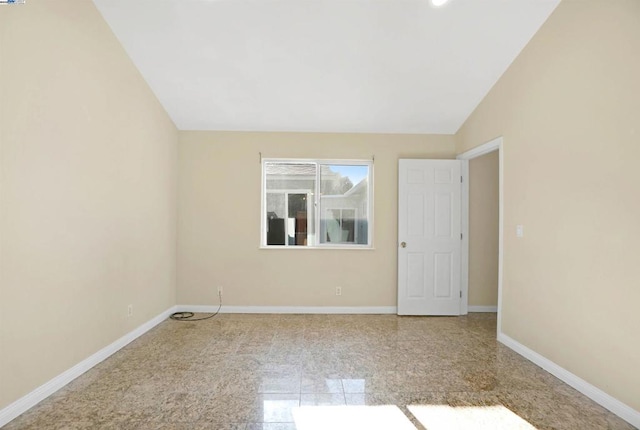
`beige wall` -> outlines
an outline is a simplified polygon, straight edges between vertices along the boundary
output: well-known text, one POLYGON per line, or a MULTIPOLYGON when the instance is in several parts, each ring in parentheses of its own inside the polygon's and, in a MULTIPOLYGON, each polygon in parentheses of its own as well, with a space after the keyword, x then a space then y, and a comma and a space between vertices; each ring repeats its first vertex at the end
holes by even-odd
MULTIPOLYGON (((178 173, 175 168, 177 131, 89 0, 31 1, 24 6, 0 8, 0 389, 0 409, 44 383, 175 303, 176 175, 179 189, 178 304, 216 304, 216 285, 224 285, 226 305, 393 306, 396 302, 397 158, 452 158, 454 153, 452 136, 180 132, 178 173), (375 251, 291 250, 259 250, 260 152, 266 157, 368 158, 375 153, 375 251), (127 304, 134 304, 134 317, 126 318, 127 304), (333 295, 337 285, 343 287, 343 296, 333 295)), ((505 252, 503 332, 640 411, 639 345, 637 339, 640 267, 640 204, 637 196, 640 179, 638 138, 640 119, 640 1, 565 0, 457 134, 458 153, 503 134, 505 145, 505 252), (525 238, 515 239, 515 224, 525 225, 525 238)))
POLYGON ((454 154, 453 136, 440 136, 291 133, 189 132, 181 132, 179 148, 178 304, 217 304, 216 286, 224 286, 224 301, 226 305, 259 306, 395 306, 397 301, 397 166, 399 158, 452 158, 454 154), (375 155, 374 176, 374 250, 259 249, 260 238, 261 170, 259 151, 264 157, 368 159, 375 155), (342 286, 342 296, 335 296, 335 286, 342 286))
POLYGON ((468 302, 469 306, 497 306, 498 284, 499 194, 499 165, 498 150, 469 161, 469 279, 468 302))
POLYGON ((22 6, 0 7, 0 114, 0 185, 0 348, 0 409, 21 397, 175 304, 176 185, 177 131, 90 0, 33 0, 22 6), (127 304, 133 304, 134 316, 127 318, 127 304))
POLYGON ((640 2, 636 0, 564 0, 468 120, 458 133, 459 153, 500 135, 504 137, 504 189, 505 241, 503 307, 503 332, 640 412, 640 345, 638 341, 640 290, 640 200, 638 196, 640 181, 640 78, 640 2), (515 239, 515 224, 524 224, 524 238, 515 239))

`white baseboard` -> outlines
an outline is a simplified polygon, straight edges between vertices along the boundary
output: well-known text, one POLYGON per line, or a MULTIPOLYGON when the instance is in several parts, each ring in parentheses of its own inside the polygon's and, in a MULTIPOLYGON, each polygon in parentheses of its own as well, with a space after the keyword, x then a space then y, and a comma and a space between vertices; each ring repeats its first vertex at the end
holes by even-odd
MULTIPOLYGON (((394 306, 364 307, 351 307, 297 306, 229 306, 223 305, 219 313, 236 313, 259 314, 396 314, 398 309, 394 306)), ((186 311, 206 313, 215 313, 219 306, 185 305, 177 305, 177 311, 186 311)))
POLYGON ((47 382, 4 408, 0 412, 0 428, 31 408, 75 379, 148 331, 169 317, 175 311, 175 307, 172 307, 117 340, 66 371, 47 382))
POLYGON ((497 313, 497 306, 470 306, 472 305, 468 306, 468 312, 476 312, 480 313, 484 312, 489 313, 497 313))
POLYGON ((640 412, 625 404, 546 358, 516 341, 503 333, 498 333, 498 341, 558 378, 569 385, 634 426, 640 429, 640 412))

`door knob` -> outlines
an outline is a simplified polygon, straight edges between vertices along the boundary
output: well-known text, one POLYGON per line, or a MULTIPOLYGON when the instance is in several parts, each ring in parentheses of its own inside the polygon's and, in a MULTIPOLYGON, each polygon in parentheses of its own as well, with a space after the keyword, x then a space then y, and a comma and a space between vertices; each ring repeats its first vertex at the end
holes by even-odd
POLYGON ((406 244, 407 246, 406 242, 402 241, 404 242, 400 242, 402 243, 400 244, 402 248, 406 248, 406 244))

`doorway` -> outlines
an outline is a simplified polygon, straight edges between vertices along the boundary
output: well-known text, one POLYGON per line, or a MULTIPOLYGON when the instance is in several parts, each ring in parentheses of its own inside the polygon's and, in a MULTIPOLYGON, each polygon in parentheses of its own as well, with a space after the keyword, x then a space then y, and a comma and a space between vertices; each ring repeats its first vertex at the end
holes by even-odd
POLYGON ((462 193, 462 230, 463 234, 462 251, 462 271, 461 275, 463 298, 461 314, 466 314, 469 310, 468 302, 469 292, 469 239, 470 235, 469 214, 469 187, 470 183, 469 166, 470 161, 491 153, 497 152, 498 162, 498 242, 497 246, 498 262, 497 285, 498 290, 497 295, 497 332, 501 333, 501 315, 502 295, 503 269, 504 205, 504 182, 503 177, 504 165, 503 142, 502 136, 488 142, 461 154, 456 158, 462 161, 463 177, 464 179, 462 193))

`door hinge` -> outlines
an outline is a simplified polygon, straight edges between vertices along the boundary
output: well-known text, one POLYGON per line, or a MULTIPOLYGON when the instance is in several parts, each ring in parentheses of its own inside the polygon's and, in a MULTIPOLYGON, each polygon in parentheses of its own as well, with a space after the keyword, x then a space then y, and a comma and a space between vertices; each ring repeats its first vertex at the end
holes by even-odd
POLYGON ((461 178, 460 182, 463 183, 463 178, 461 175, 460 180, 461 178))
POLYGON ((460 239, 463 240, 463 233, 460 234, 460 239))
POLYGON ((462 291, 460 291, 460 298, 462 298, 462 291))

